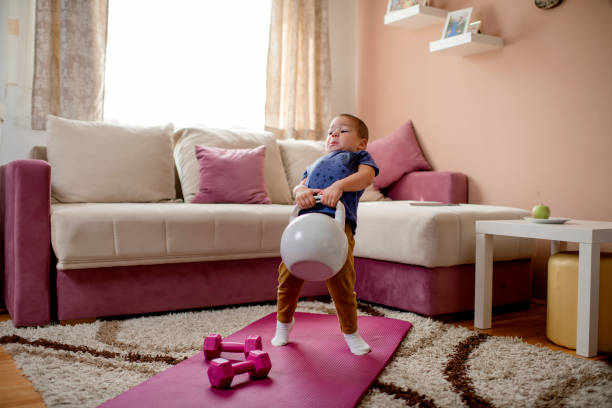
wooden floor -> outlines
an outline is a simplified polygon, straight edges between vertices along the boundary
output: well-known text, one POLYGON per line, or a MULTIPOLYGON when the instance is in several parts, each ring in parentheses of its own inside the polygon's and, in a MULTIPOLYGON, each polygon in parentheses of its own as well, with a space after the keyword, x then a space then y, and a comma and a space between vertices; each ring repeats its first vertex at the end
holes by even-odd
MULTIPOLYGON (((499 314, 495 314, 493 319, 494 327, 491 329, 478 331, 497 336, 505 336, 520 337, 527 343, 556 350, 560 350, 577 358, 584 358, 576 355, 574 350, 570 350, 556 345, 548 341, 545 336, 546 328, 546 305, 537 303, 532 303, 529 310, 499 314)), ((22 375, 20 370, 16 368, 9 354, 0 346, 0 407, 40 408, 45 406, 40 396, 29 381, 22 375)), ((473 320, 469 319, 449 323, 473 329, 473 320)), ((612 354, 601 354, 589 359, 606 361, 612 364, 612 354)), ((11 320, 6 310, 0 307, 0 321, 11 320)))
MULTIPOLYGON (((0 346, 0 408, 10 407, 31 408, 41 408, 46 407, 39 393, 35 390, 30 381, 27 380, 16 367, 10 355, 0 346)), ((6 309, 0 306, 0 321, 6 321, 11 319, 7 313, 6 309)))

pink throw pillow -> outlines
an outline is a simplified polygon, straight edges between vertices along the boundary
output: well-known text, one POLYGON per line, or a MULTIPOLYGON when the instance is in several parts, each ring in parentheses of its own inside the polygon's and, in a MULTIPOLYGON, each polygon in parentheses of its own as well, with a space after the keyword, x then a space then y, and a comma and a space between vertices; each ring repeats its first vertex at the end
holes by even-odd
POLYGON ((424 157, 416 139, 413 128, 412 121, 408 121, 403 125, 391 134, 368 144, 367 150, 374 159, 379 168, 379 173, 374 180, 374 184, 376 188, 384 188, 392 184, 406 174, 416 170, 431 170, 431 167, 424 157))
POLYGON ((264 175, 264 167, 266 146, 262 145, 252 149, 228 149, 196 145, 195 152, 199 166, 199 190, 192 203, 229 203, 270 204, 271 202, 266 192, 266 187, 264 175))

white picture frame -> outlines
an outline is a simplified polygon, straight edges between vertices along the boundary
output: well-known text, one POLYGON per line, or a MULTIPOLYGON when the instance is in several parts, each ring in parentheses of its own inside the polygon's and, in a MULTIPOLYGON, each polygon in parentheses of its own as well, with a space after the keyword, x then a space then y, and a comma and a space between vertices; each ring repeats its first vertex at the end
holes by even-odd
POLYGON ((445 24, 441 39, 443 39, 466 33, 468 30, 472 12, 472 7, 462 9, 450 12, 447 15, 445 24))
POLYGON ((480 33, 480 32, 481 20, 469 23, 468 31, 472 33, 480 33))
POLYGON ((388 0, 387 14, 396 11, 402 10, 419 4, 419 0, 388 0))

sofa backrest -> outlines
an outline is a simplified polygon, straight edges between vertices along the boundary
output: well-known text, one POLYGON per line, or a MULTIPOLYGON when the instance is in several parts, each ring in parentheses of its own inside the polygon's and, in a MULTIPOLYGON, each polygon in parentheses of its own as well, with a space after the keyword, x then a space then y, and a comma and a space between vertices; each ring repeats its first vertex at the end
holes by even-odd
MULTIPOLYGON (((273 134, 269 132, 232 128, 222 129, 198 127, 190 127, 177 130, 174 134, 174 161, 177 168, 184 196, 186 202, 191 202, 201 188, 207 188, 211 186, 200 186, 199 164, 195 152, 195 146, 199 145, 213 148, 230 149, 252 149, 265 145, 265 157, 264 164, 265 186, 267 194, 273 204, 291 204, 293 201, 287 180, 278 144, 273 134)), ((241 188, 241 180, 235 180, 235 185, 226 185, 227 189, 241 188)), ((223 163, 216 164, 212 162, 207 162, 213 166, 223 166, 223 163)), ((216 187, 221 189, 226 187, 216 187)))
MULTIPOLYGON (((40 160, 44 161, 48 161, 47 158, 47 146, 35 146, 30 150, 29 157, 31 159, 40 160)), ((176 198, 181 199, 183 198, 181 186, 177 171, 174 165, 175 186, 176 198)))
MULTIPOLYGON (((144 178, 146 182, 167 178, 169 167, 174 169, 174 192, 178 198, 190 203, 200 189, 199 163, 195 153, 195 145, 228 149, 252 149, 262 145, 266 146, 264 169, 266 190, 271 202, 277 204, 293 204, 292 190, 301 180, 306 167, 326 153, 324 141, 286 139, 278 141, 271 132, 237 129, 220 129, 200 127, 183 128, 167 134, 169 139, 168 145, 159 142, 159 129, 165 129, 169 127, 134 128, 102 123, 71 120, 50 116, 48 120, 49 146, 35 146, 30 153, 30 158, 48 161, 52 167, 52 196, 62 202, 79 202, 80 185, 85 190, 93 190, 94 194, 84 194, 80 201, 91 202, 110 202, 109 197, 113 198, 114 179, 121 185, 119 190, 130 192, 130 180, 140 188, 139 178, 144 175, 138 173, 140 160, 145 163, 143 171, 157 174, 153 177, 144 178), (64 200, 56 194, 59 184, 54 184, 54 173, 61 173, 65 179, 55 178, 64 184, 69 179, 72 196, 64 200), (165 169, 163 175, 152 163, 160 163, 161 168, 165 169), (124 169, 122 173, 117 173, 115 166, 124 169), (123 143, 127 143, 125 151, 121 147, 123 143)), ((371 184, 364 192, 361 201, 373 201, 385 199, 384 195, 371 184)), ((134 201, 155 201, 163 198, 150 200, 144 199, 134 201)), ((166 201, 174 199, 169 193, 166 201)), ((231 182, 226 188, 234 188, 231 182)), ((119 201, 133 201, 128 198, 119 201)))
POLYGON ((52 196, 63 203, 90 202, 154 202, 171 201, 176 199, 173 170, 174 166, 172 155, 172 135, 175 127, 171 124, 160 126, 139 126, 100 122, 67 119, 47 114, 46 132, 48 136, 47 151, 47 160, 52 169, 51 178, 52 196))

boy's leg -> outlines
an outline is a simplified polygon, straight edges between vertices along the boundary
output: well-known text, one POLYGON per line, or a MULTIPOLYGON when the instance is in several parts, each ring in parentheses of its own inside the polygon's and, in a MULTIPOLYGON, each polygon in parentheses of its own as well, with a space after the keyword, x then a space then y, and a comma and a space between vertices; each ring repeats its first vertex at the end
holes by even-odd
POLYGON ((342 332, 346 334, 350 334, 357 331, 357 307, 356 294, 354 290, 356 275, 354 267, 354 260, 353 256, 354 240, 350 226, 346 225, 345 231, 348 241, 348 250, 347 259, 341 270, 331 278, 326 281, 327 288, 334 302, 342 332))
POLYGON ((354 260, 353 256, 354 240, 350 226, 346 226, 345 232, 348 240, 349 246, 346 262, 340 271, 326 282, 329 291, 334 302, 344 337, 352 353, 358 355, 366 354, 370 351, 370 347, 361 337, 358 332, 357 321, 357 307, 356 294, 354 290, 356 275, 354 267, 354 260))
POLYGON ((270 343, 275 346, 282 346, 288 343, 289 339, 289 335, 294 323, 293 316, 297 306, 298 299, 305 280, 298 278, 291 274, 283 262, 279 266, 279 283, 277 295, 277 324, 275 336, 270 343))
POLYGON ((288 323, 292 322, 294 313, 296 309, 299 297, 304 284, 304 280, 296 277, 290 273, 290 272, 283 262, 279 266, 279 271, 277 299, 277 320, 283 323, 288 323))

